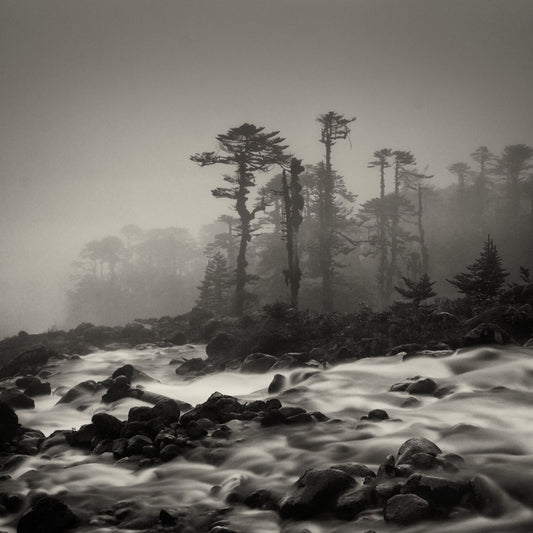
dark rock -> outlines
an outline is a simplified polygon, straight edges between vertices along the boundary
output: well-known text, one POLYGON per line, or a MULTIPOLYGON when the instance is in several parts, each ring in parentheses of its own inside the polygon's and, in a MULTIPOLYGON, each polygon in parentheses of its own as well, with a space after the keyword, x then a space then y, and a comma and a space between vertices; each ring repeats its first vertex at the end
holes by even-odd
POLYGON ((18 420, 18 416, 10 405, 5 402, 0 400, 0 442, 8 442, 12 440, 17 433, 19 426, 18 420))
POLYGON ((113 380, 118 377, 121 376, 125 376, 130 384, 132 380, 134 373, 134 369, 133 365, 129 364, 127 364, 120 367, 118 368, 112 373, 111 378, 113 380))
POLYGON ((286 418, 291 417, 295 415, 306 413, 305 409, 298 407, 290 407, 286 406, 288 407, 283 407, 279 408, 279 412, 286 418))
POLYGON ((267 410, 272 409, 279 409, 283 406, 282 405, 279 399, 275 398, 271 398, 266 400, 266 406, 267 410))
POLYGON ((402 493, 407 494, 415 494, 430 502, 436 507, 444 507, 448 508, 459 504, 466 493, 468 488, 467 484, 447 478, 416 473, 410 476, 402 489, 402 493))
POLYGON ((315 421, 311 414, 307 413, 308 412, 304 412, 302 413, 294 414, 294 415, 286 417, 286 423, 289 424, 307 424, 314 423, 315 421))
POLYGON ((30 397, 45 395, 51 395, 51 387, 50 383, 42 382, 38 380, 38 382, 34 382, 24 389, 24 394, 30 397))
POLYGON ((408 344, 404 344, 393 347, 386 355, 390 356, 396 355, 403 352, 409 353, 414 352, 416 352, 423 349, 423 345, 414 343, 410 343, 408 344))
POLYGON ((208 358, 221 361, 228 361, 235 358, 238 355, 241 342, 236 336, 228 333, 220 332, 206 345, 206 351, 208 358))
POLYGON ((413 376, 415 377, 405 379, 404 381, 397 383, 393 384, 389 389, 390 392, 402 392, 406 391, 409 386, 419 380, 422 379, 420 376, 413 376))
POLYGON ((0 402, 4 402, 10 406, 17 409, 23 409, 34 408, 35 406, 34 400, 29 397, 22 392, 17 389, 8 389, 0 393, 0 402))
POLYGON ((416 468, 425 470, 430 469, 436 468, 440 465, 440 461, 433 455, 425 453, 415 453, 411 458, 411 464, 416 468))
POLYGON ((248 411, 252 411, 256 413, 266 410, 267 406, 266 402, 265 402, 261 400, 254 400, 256 401, 249 402, 245 405, 245 409, 248 411))
POLYGON ((20 518, 17 528, 17 533, 60 533, 68 530, 76 526, 77 522, 77 518, 69 508, 64 503, 57 499, 49 496, 43 496, 20 518))
POLYGON ((288 354, 284 354, 273 364, 270 370, 275 370, 290 369, 295 368, 302 365, 294 356, 288 354))
POLYGON ((333 355, 333 358, 332 358, 334 362, 340 362, 352 360, 357 358, 355 353, 352 350, 345 346, 341 346, 333 355))
POLYGON ((417 381, 409 385, 406 390, 409 394, 413 394, 430 395, 434 393, 437 388, 436 382, 430 378, 425 378, 417 381))
POLYGON ((352 488, 342 494, 337 500, 335 512, 337 517, 344 520, 352 520, 361 512, 371 506, 375 501, 373 488, 369 486, 364 486, 362 487, 352 488))
POLYGON ((446 385, 440 387, 434 392, 433 396, 437 398, 443 398, 450 395, 455 392, 457 386, 453 385, 446 385))
POLYGON ((399 494, 405 482, 396 478, 391 478, 377 484, 374 489, 376 496, 379 501, 385 502, 394 495, 399 494))
POLYGON ((123 427, 120 436, 124 438, 128 439, 136 435, 144 435, 149 436, 148 422, 144 421, 133 421, 131 422, 127 422, 123 427))
POLYGON ((173 344, 176 345, 181 346, 186 344, 187 343, 187 339, 185 334, 181 331, 176 331, 178 332, 173 333, 167 340, 173 344))
POLYGON ((369 468, 365 465, 363 465, 356 463, 345 463, 341 464, 337 464, 330 467, 330 468, 340 470, 348 474, 353 477, 359 477, 363 478, 370 477, 376 477, 376 474, 369 468))
POLYGON ((67 440, 71 446, 86 448, 91 448, 91 444, 92 440, 95 436, 95 429, 93 424, 86 424, 81 426, 78 430, 66 435, 67 440))
POLYGON ((344 472, 334 469, 312 469, 307 471, 300 477, 279 502, 280 513, 283 518, 303 519, 310 518, 324 512, 334 509, 339 495, 355 485, 355 480, 344 472))
POLYGON ((385 420, 389 418, 388 414, 385 410, 379 409, 374 409, 368 413, 368 419, 374 421, 380 421, 385 420))
POLYGON ((263 489, 258 489, 253 492, 246 497, 243 503, 250 508, 254 509, 269 510, 278 510, 278 502, 279 498, 275 497, 270 491, 263 489))
POLYGON ((121 459, 127 456, 128 440, 125 438, 120 438, 113 441, 113 444, 111 450, 113 454, 116 459, 121 459))
POLYGON ((57 402, 58 404, 71 403, 81 397, 94 394, 100 390, 101 386, 93 380, 88 380, 78 384, 72 388, 57 402))
POLYGON ((179 405, 177 402, 171 399, 164 399, 157 402, 152 409, 153 413, 155 417, 160 417, 166 423, 178 422, 181 413, 179 405))
POLYGON ((128 439, 127 444, 127 454, 130 455, 142 454, 142 451, 145 446, 149 446, 153 445, 152 440, 148 437, 144 435, 136 435, 128 439))
POLYGON ((193 358, 183 362, 180 366, 176 368, 175 373, 179 375, 183 375, 194 372, 199 372, 203 371, 207 368, 207 364, 203 359, 199 358, 193 358))
POLYGON ((55 352, 49 350, 43 346, 36 346, 38 347, 31 348, 18 355, 0 369, 0 378, 11 377, 18 375, 24 375, 29 374, 34 375, 38 373, 52 355, 55 355, 55 352))
POLYGON ((497 344, 501 345, 508 344, 517 344, 515 340, 503 329, 498 325, 491 323, 482 323, 468 332, 463 339, 463 346, 465 347, 489 344, 497 344))
POLYGON ((94 426, 97 433, 103 437, 112 439, 119 438, 124 427, 124 423, 112 415, 104 412, 93 414, 91 421, 94 426))
POLYGON ((23 503, 23 499, 21 496, 14 494, 0 493, 0 505, 2 505, 8 513, 13 513, 19 511, 21 508, 23 503))
POLYGON ((471 480, 470 485, 473 496, 474 505, 481 514, 490 518, 496 518, 504 514, 505 510, 505 502, 504 504, 505 495, 501 488, 488 477, 481 475, 477 475, 471 480))
POLYGON ((173 459, 178 456, 182 454, 182 448, 174 444, 168 444, 161 449, 159 453, 160 459, 165 462, 167 462, 173 459))
POLYGON ((408 397, 402 402, 401 407, 404 408, 411 408, 420 406, 421 401, 414 397, 408 397))
POLYGON ((437 455, 442 453, 439 447, 429 440, 424 437, 413 437, 404 442, 400 447, 398 451, 398 457, 397 464, 409 463, 414 455, 418 453, 424 453, 436 456, 437 455))
POLYGON ((194 440, 202 439, 207 436, 208 433, 197 421, 193 420, 186 425, 185 431, 188 437, 194 440))
POLYGON ((286 424, 286 417, 281 413, 279 409, 270 409, 266 411, 261 419, 261 425, 264 427, 269 427, 277 425, 286 424))
POLYGON ((126 350, 131 349, 133 348, 132 344, 125 342, 112 342, 114 343, 105 344, 103 348, 106 351, 111 351, 126 350))
POLYGON ((22 390, 23 390, 29 387, 33 384, 36 384, 41 383, 40 379, 38 377, 31 375, 27 376, 25 376, 18 379, 15 382, 16 387, 22 390))
POLYGON ((268 393, 270 394, 274 394, 281 391, 284 387, 286 383, 286 377, 280 374, 276 374, 273 378, 273 379, 268 388, 268 393))
POLYGON ((39 430, 27 428, 22 427, 16 443, 17 453, 25 455, 35 455, 39 452, 41 445, 45 438, 45 435, 39 430))
POLYGON ((430 517, 431 513, 431 508, 429 503, 422 498, 414 494, 400 494, 394 496, 387 501, 384 510, 384 516, 386 521, 401 525, 408 525, 413 523, 430 517))
POLYGON ((131 390, 130 381, 126 376, 121 374, 114 378, 107 391, 102 397, 102 401, 105 403, 110 403, 122 399, 127 396, 130 390, 131 390))
POLYGON ((258 353, 252 353, 245 358, 240 367, 240 371, 244 373, 263 373, 269 370, 278 360, 278 358, 268 354, 258 353))
POLYGON ((146 422, 154 418, 154 413, 152 407, 144 406, 131 407, 128 413, 128 422, 146 422))

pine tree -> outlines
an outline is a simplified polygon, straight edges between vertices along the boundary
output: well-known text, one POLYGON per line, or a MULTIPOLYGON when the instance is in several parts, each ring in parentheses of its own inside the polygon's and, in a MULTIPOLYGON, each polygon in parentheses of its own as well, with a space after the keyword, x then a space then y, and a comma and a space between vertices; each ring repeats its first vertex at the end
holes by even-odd
POLYGON ((402 280, 406 287, 404 288, 395 286, 395 290, 404 297, 412 301, 412 302, 416 308, 420 308, 420 303, 425 300, 437 296, 433 289, 433 285, 437 282, 432 282, 427 274, 423 274, 419 279, 415 281, 402 276, 402 280))
POLYGON ((218 315, 224 315, 230 310, 229 299, 229 290, 231 286, 231 276, 225 256, 218 250, 209 260, 206 267, 204 279, 199 287, 200 295, 197 301, 198 306, 212 311, 218 315))
POLYGON ((460 273, 454 276, 453 280, 446 280, 453 285, 468 298, 474 301, 481 302, 494 300, 499 294, 509 273, 503 269, 502 260, 490 235, 489 235, 486 241, 479 257, 470 265, 466 267, 467 272, 460 273))

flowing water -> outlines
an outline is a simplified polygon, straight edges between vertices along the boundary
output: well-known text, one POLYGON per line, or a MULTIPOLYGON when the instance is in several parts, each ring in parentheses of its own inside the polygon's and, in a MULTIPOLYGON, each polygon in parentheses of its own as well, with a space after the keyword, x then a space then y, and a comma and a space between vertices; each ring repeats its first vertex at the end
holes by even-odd
MULTIPOLYGON (((417 358, 402 362, 401 356, 363 359, 324 370, 285 370, 289 386, 277 395, 284 405, 302 406, 309 411, 322 411, 333 420, 309 425, 262 428, 255 422, 231 421, 232 434, 219 466, 177 458, 170 462, 140 469, 129 464, 117 464, 109 453, 97 457, 62 445, 54 446, 39 455, 16 462, 9 473, 13 479, 0 482, 0 491, 24 493, 42 491, 58 496, 75 510, 93 518, 119 501, 136 502, 138 515, 157 517, 161 508, 194 508, 198 511, 226 507, 225 498, 235 487, 265 488, 281 496, 306 469, 356 461, 376 469, 389 453, 395 454, 404 440, 419 435, 434 441, 444 452, 460 454, 465 460, 465 469, 488 476, 505 491, 505 514, 497 520, 459 511, 446 521, 431 522, 431 532, 484 532, 533 531, 533 350, 481 347, 442 358, 417 358), (419 402, 404 404, 409 394, 388 391, 392 384, 416 375, 430 377, 453 392, 445 397, 417 396, 419 402), (361 417, 376 408, 386 409, 391 419, 379 423, 360 421, 361 417)), ((124 420, 130 407, 144 404, 132 398, 106 405, 97 401, 81 412, 72 405, 55 405, 61 393, 83 380, 105 380, 117 367, 129 362, 153 378, 141 384, 147 390, 194 404, 205 401, 214 390, 246 400, 265 399, 274 374, 217 373, 187 381, 176 375, 169 361, 174 358, 206 357, 202 345, 167 349, 155 348, 98 352, 79 359, 54 362, 49 368, 53 396, 37 398, 35 410, 18 410, 21 424, 40 429, 47 435, 58 429, 76 428, 89 422, 94 412, 107 411, 124 420)), ((356 521, 348 522, 333 519, 283 523, 275 512, 250 510, 237 505, 224 516, 232 527, 243 532, 363 532, 373 528, 377 533, 393 531, 427 532, 427 523, 402 528, 385 523, 379 512, 363 513, 356 521)), ((78 531, 103 532, 118 531, 117 527, 97 522, 78 531)), ((5 518, 0 530, 14 533, 15 525, 5 518)), ((121 532, 140 527, 133 521, 121 532)))

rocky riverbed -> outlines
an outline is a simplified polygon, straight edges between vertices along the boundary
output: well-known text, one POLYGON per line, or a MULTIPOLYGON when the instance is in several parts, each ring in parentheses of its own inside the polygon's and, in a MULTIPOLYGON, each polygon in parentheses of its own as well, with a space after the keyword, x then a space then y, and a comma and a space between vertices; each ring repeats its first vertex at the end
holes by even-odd
POLYGON ((0 531, 23 533, 67 531, 88 532, 134 531, 157 532, 390 532, 500 532, 533 530, 533 355, 532 348, 483 346, 453 352, 444 350, 368 358, 327 368, 310 360, 289 370, 284 364, 262 373, 265 358, 254 357, 238 369, 203 374, 202 364, 182 362, 206 358, 204 345, 173 346, 141 345, 136 348, 101 351, 82 356, 33 358, 39 368, 20 366, 2 379, 1 385, 0 531))

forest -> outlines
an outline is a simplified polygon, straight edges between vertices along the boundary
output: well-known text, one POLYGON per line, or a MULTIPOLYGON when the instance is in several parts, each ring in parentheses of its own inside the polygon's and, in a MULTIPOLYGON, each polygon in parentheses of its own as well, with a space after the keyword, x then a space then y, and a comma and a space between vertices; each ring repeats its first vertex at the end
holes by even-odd
POLYGON ((213 184, 212 195, 228 203, 228 213, 206 223, 197 236, 184 227, 142 229, 134 224, 123 227, 119 235, 108 235, 84 245, 72 268, 72 287, 68 295, 68 327, 83 322, 102 324, 125 324, 133 319, 182 314, 197 306, 222 317, 250 314, 274 303, 317 313, 352 312, 364 306, 379 312, 410 300, 413 290, 425 284, 427 290, 423 302, 439 312, 457 312, 468 317, 490 304, 512 282, 517 282, 532 263, 531 231, 533 224, 533 148, 524 144, 509 144, 497 155, 485 146, 464 148, 472 153, 467 161, 451 161, 448 169, 456 183, 445 188, 433 187, 431 169, 418 167, 415 152, 398 147, 379 148, 368 156, 368 166, 375 174, 376 197, 359 202, 356 190, 349 190, 342 175, 335 171, 335 145, 350 142, 350 131, 357 119, 332 111, 317 117, 317 163, 298 160, 279 132, 246 123, 206 140, 206 146, 216 149, 191 155, 191 159, 201 166, 214 165, 221 169, 220 186, 213 184), (469 264, 488 246, 494 246, 506 272, 494 293, 473 298, 458 281, 469 264))

